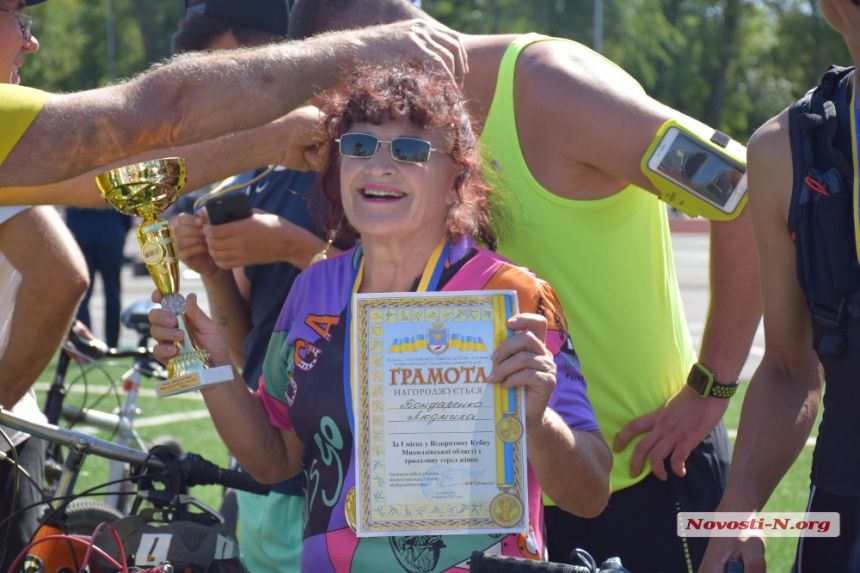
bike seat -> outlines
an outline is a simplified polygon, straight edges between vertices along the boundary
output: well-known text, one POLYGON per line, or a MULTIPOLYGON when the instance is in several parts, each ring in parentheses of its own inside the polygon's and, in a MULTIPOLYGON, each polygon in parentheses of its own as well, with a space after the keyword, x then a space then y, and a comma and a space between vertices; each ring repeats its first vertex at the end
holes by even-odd
POLYGON ((131 306, 124 310, 121 316, 121 321, 123 325, 140 333, 148 333, 151 327, 148 316, 150 310, 161 306, 148 300, 141 300, 132 304, 131 306))

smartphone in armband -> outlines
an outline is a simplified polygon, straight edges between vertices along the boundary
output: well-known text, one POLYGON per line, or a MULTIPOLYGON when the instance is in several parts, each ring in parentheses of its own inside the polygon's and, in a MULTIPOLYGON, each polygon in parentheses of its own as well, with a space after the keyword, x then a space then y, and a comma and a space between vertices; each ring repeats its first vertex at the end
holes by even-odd
POLYGON ((738 216, 746 201, 747 182, 745 148, 726 135, 700 124, 696 125, 695 131, 675 121, 671 121, 663 126, 643 159, 643 172, 661 193, 661 199, 690 216, 701 216, 713 220, 729 220, 738 216))
POLYGON ((240 220, 250 217, 252 212, 248 196, 245 193, 239 192, 211 199, 205 203, 205 208, 211 225, 217 225, 240 220))

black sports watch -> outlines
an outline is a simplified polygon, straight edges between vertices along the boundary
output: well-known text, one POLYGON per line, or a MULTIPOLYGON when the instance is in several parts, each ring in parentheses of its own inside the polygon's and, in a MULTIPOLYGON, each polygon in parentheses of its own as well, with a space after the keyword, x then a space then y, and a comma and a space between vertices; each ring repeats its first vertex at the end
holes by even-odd
POLYGON ((704 398, 711 396, 726 399, 731 398, 736 392, 739 385, 739 380, 729 385, 718 383, 715 378, 714 374, 705 366, 698 361, 692 368, 687 379, 687 384, 699 395, 704 398))

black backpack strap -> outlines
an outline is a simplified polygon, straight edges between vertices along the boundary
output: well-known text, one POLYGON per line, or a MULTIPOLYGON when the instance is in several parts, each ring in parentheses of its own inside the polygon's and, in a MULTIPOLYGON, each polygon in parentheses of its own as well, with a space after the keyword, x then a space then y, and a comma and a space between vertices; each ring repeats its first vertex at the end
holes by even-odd
POLYGON ((792 153, 793 177, 793 184, 788 223, 790 232, 794 238, 797 228, 797 208, 807 173, 813 168, 823 173, 834 167, 845 177, 853 178, 853 160, 849 162, 838 148, 837 132, 838 128, 837 107, 840 98, 847 100, 847 91, 838 89, 841 83, 848 81, 848 77, 854 68, 831 66, 823 77, 820 85, 806 93, 804 97, 789 108, 789 134, 792 153))
MULTIPOLYGON (((816 348, 820 356, 838 356, 845 348, 846 301, 848 293, 843 293, 835 298, 825 297, 822 293, 828 291, 821 278, 820 269, 827 266, 824 261, 828 253, 821 251, 820 237, 807 236, 812 232, 808 226, 810 210, 821 197, 809 197, 818 193, 828 197, 827 185, 832 192, 835 178, 837 191, 841 180, 853 181, 853 158, 850 162, 841 150, 839 127, 841 118, 843 124, 850 116, 850 105, 848 85, 853 68, 843 68, 832 66, 824 76, 819 86, 809 92, 789 109, 789 136, 792 150, 793 182, 788 222, 789 230, 796 243, 798 278, 807 300, 814 323, 821 334, 816 348)), ((856 265, 839 264, 836 273, 856 273, 856 265)))

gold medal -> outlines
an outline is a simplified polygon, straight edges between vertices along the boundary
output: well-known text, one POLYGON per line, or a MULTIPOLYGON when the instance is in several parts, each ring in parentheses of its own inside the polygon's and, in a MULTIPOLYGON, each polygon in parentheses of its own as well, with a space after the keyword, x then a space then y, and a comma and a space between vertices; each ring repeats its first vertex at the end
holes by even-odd
POLYGON ((357 517, 356 494, 356 488, 354 485, 347 493, 344 503, 344 512, 347 523, 353 532, 357 532, 357 517))

